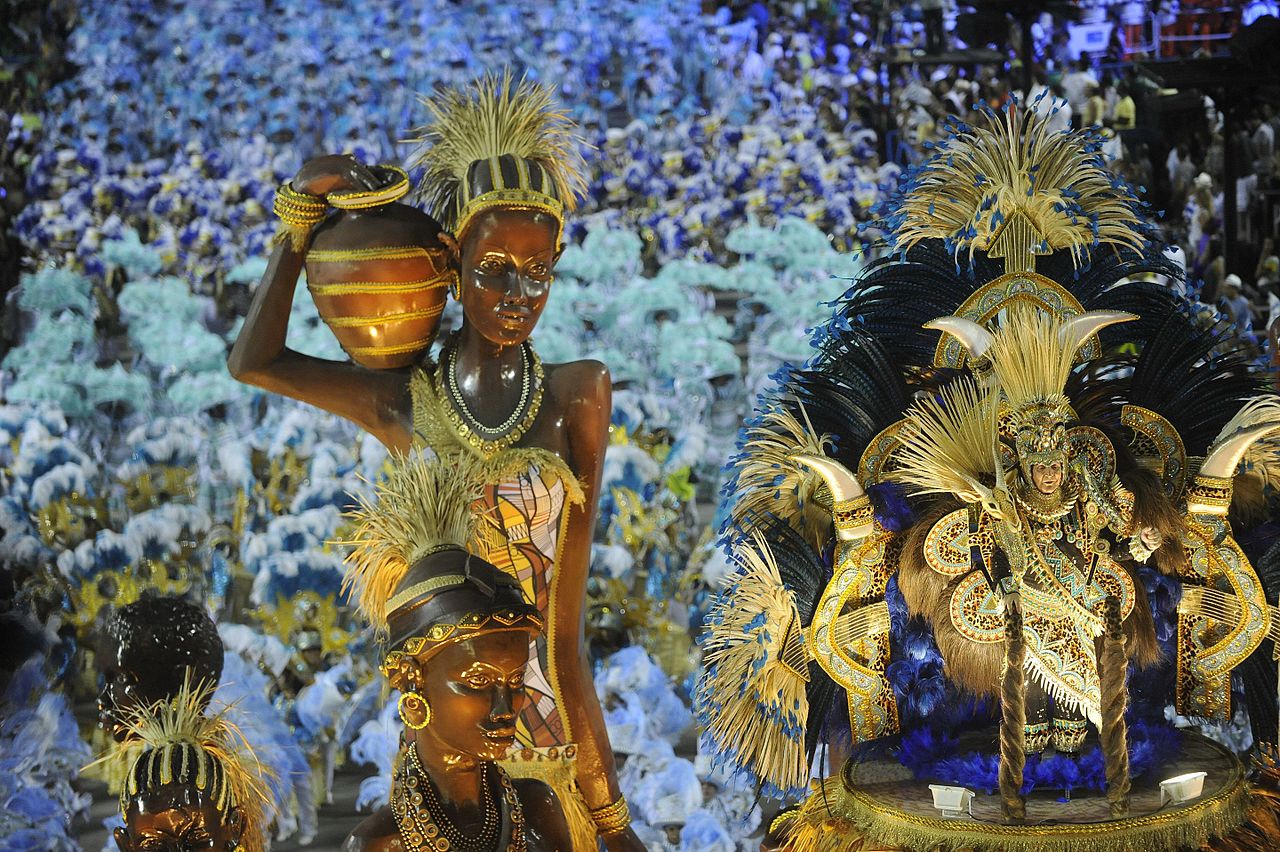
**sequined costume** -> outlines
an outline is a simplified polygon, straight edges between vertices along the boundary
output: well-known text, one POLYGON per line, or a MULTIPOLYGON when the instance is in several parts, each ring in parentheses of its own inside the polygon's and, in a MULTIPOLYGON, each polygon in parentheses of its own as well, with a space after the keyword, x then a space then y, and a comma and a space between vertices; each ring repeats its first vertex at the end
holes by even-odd
MULTIPOLYGON (((1050 745, 1077 752, 1091 722, 1107 721, 1108 783, 1124 798, 1123 727, 1125 657, 1141 666, 1159 659, 1151 607, 1137 573, 1143 562, 1182 583, 1177 659, 1171 661, 1179 713, 1223 719, 1231 716, 1230 673, 1251 657, 1271 629, 1272 613, 1261 581, 1232 536, 1233 477, 1252 479, 1274 463, 1280 404, 1228 326, 1200 326, 1176 290, 1152 277, 1178 278, 1143 222, 1140 204, 1124 182, 1107 172, 1090 131, 1059 133, 1016 105, 977 128, 961 125, 882 212, 888 252, 865 268, 816 335, 810 361, 783 369, 743 431, 728 470, 723 543, 739 565, 707 616, 696 706, 710 742, 730 769, 749 772, 768 794, 804 800, 820 746, 851 737, 856 746, 925 725, 913 696, 889 679, 905 626, 890 606, 898 592, 907 616, 922 618, 946 674, 947 702, 966 694, 994 698, 1001 711, 1000 769, 1050 745), (1116 680, 1099 679, 1103 642, 1120 677, 1120 702, 1103 697, 1116 680)), ((840 850, 880 842, 857 826, 835 827, 829 797, 845 795, 838 773, 771 833, 791 850, 840 850)), ((1276 737, 1274 690, 1251 717, 1258 739, 1276 737)), ((1020 773, 1007 787, 1002 773, 1001 796, 1019 797, 1020 773)))

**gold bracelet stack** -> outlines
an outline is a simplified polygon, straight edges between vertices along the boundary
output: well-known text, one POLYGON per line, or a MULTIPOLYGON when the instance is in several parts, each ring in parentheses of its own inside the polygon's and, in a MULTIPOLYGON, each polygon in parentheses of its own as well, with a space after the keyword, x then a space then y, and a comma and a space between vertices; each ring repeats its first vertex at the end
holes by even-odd
POLYGON ((288 239, 294 251, 301 251, 311 230, 324 219, 328 206, 322 198, 295 190, 289 182, 278 187, 273 204, 273 211, 281 223, 276 237, 277 241, 288 239))
POLYGON ((380 206, 394 202, 405 196, 409 190, 409 181, 407 173, 396 166, 379 165, 371 169, 382 181, 384 185, 378 189, 335 193, 331 193, 326 196, 328 203, 336 208, 344 210, 362 210, 380 206))
POLYGON ((628 805, 624 796, 619 796, 619 798, 611 804, 600 808, 590 810, 590 816, 601 837, 607 838, 620 834, 628 828, 631 820, 628 805))

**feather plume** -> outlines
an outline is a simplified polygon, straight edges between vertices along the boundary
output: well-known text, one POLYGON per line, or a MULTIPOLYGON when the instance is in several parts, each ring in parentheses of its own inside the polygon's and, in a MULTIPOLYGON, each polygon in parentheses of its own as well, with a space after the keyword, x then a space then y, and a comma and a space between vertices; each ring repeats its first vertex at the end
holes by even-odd
MULTIPOLYGON (((272 769, 262 765, 238 726, 227 718, 227 705, 215 712, 206 712, 214 691, 214 684, 193 683, 189 670, 182 686, 173 698, 133 709, 127 718, 131 741, 137 743, 135 766, 155 752, 163 755, 176 746, 196 747, 221 767, 229 795, 228 806, 239 806, 245 819, 245 830, 242 841, 248 852, 263 852, 268 821, 266 811, 270 796, 268 782, 273 779, 272 769)), ((126 810, 129 787, 127 782, 121 793, 122 811, 126 810)), ((187 762, 183 760, 177 765, 186 766, 187 762)), ((132 766, 128 775, 135 775, 132 766)))
POLYGON ((580 149, 584 141, 576 134, 573 120, 553 103, 552 89, 522 78, 517 84, 508 70, 499 75, 489 74, 460 89, 442 89, 432 97, 419 96, 431 115, 430 123, 417 129, 408 141, 419 145, 409 160, 409 168, 422 167, 426 170, 417 194, 427 203, 430 214, 451 230, 455 225, 460 188, 473 161, 510 155, 534 161, 544 168, 555 184, 557 195, 567 211, 572 211, 586 192, 586 166, 580 149))
POLYGON ((740 444, 742 452, 730 462, 731 474, 736 475, 735 492, 737 498, 731 514, 735 527, 742 528, 745 519, 758 517, 770 512, 783 519, 804 536, 814 549, 821 549, 830 534, 832 521, 829 495, 824 506, 817 497, 824 485, 820 476, 790 460, 796 454, 826 455, 831 442, 829 435, 817 435, 807 417, 803 424, 793 413, 781 408, 772 408, 764 413, 756 423, 746 428, 740 444))
POLYGON ((395 460, 386 480, 376 486, 373 498, 358 497, 358 507, 346 515, 356 525, 352 539, 339 543, 353 547, 346 560, 347 568, 342 588, 377 632, 382 633, 387 629, 386 603, 413 564, 432 549, 445 546, 467 548, 477 536, 477 517, 471 504, 481 496, 483 461, 460 453, 437 459, 416 451, 395 460))
POLYGON ((752 772, 766 790, 789 795, 802 793, 809 776, 806 749, 806 723, 809 712, 807 685, 808 655, 803 649, 796 595, 784 585, 777 563, 763 535, 757 532, 733 554, 740 567, 707 613, 704 637, 705 668, 696 693, 696 707, 719 759, 752 772))
POLYGON ((1046 120, 1016 104, 1000 113, 984 108, 985 127, 952 124, 952 133, 915 177, 898 206, 895 226, 897 247, 903 250, 927 239, 942 239, 958 254, 967 252, 971 263, 975 252, 991 250, 1006 223, 1023 214, 1042 241, 1036 253, 1069 249, 1077 267, 1087 261, 1093 247, 1104 244, 1141 251, 1145 242, 1137 201, 1126 185, 1108 172, 1098 151, 1097 136, 1091 131, 1054 132, 1046 120))
POLYGON ((1065 403, 1063 392, 1072 370, 1076 352, 1066 341, 1066 324, 1064 320, 1046 312, 1023 308, 1010 310, 996 334, 994 342, 988 352, 1001 393, 1015 411, 1032 402, 1060 400, 1065 403))
POLYGON ((995 394, 983 388, 970 376, 962 376, 944 387, 938 396, 920 399, 908 409, 901 447, 896 454, 899 467, 888 475, 890 479, 911 487, 919 494, 942 493, 953 494, 975 502, 983 491, 982 479, 995 472, 995 394))

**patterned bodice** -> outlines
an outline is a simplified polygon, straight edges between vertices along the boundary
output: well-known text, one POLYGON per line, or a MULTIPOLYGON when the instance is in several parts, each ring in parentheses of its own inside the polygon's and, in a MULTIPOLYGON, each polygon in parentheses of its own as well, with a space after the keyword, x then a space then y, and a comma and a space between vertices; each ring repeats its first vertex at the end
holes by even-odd
MULTIPOLYGON (((562 551, 569 506, 583 501, 582 490, 566 464, 556 455, 540 448, 518 448, 504 449, 484 459, 490 472, 478 507, 490 522, 482 524, 472 550, 493 564, 516 577, 544 617, 549 630, 531 639, 526 684, 529 700, 517 725, 519 747, 545 747, 566 745, 571 735, 560 708, 560 692, 552 660, 557 593, 557 567, 562 551)), ((414 411, 414 448, 428 448, 438 454, 478 452, 457 437, 439 407, 448 403, 436 396, 428 376, 420 370, 411 381, 414 411)))

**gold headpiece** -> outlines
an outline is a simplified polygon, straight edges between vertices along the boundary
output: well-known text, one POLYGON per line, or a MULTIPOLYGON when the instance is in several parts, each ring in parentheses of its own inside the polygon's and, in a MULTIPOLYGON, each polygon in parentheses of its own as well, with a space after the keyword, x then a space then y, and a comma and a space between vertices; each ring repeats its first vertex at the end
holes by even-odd
POLYGON ((466 88, 440 91, 434 98, 421 98, 431 112, 432 123, 417 129, 412 140, 420 146, 410 159, 410 167, 425 166, 426 170, 418 194, 427 201, 429 212, 460 240, 473 216, 496 207, 545 211, 562 225, 565 212, 571 212, 586 191, 585 166, 573 121, 553 104, 551 89, 522 79, 515 86, 509 70, 500 75, 486 75, 466 88))
POLYGON ((1018 459, 1024 465, 1065 461, 1065 424, 1075 416, 1064 390, 1074 363, 1079 344, 1068 335, 1068 321, 1045 312, 1014 306, 1001 324, 987 353, 998 385, 1007 406, 1006 433, 1014 439, 1018 459))
POLYGON ((1036 255, 1069 248, 1078 266, 1096 245, 1105 244, 1141 249, 1145 240, 1135 198, 1127 186, 1108 172, 1088 131, 1055 132, 1046 119, 1014 103, 1001 114, 986 109, 986 127, 958 126, 919 173, 899 204, 894 231, 898 248, 906 249, 925 239, 943 239, 958 253, 980 251, 1006 260, 1006 272, 1032 271, 1036 255))
POLYGON ((417 452, 396 459, 385 482, 376 487, 374 499, 361 498, 357 509, 348 515, 357 524, 353 539, 342 543, 354 546, 347 559, 348 566, 343 587, 375 630, 412 656, 446 644, 497 630, 541 631, 544 622, 537 609, 528 603, 517 580, 467 550, 479 547, 478 536, 487 528, 473 506, 481 495, 486 467, 483 461, 464 453, 435 458, 417 452), (391 619, 398 619, 398 635, 390 636, 391 619), (454 550, 454 558, 439 555, 454 550))
POLYGON ((121 814, 126 814, 132 799, 170 783, 192 784, 213 802, 218 812, 225 816, 232 807, 239 807, 244 819, 245 829, 241 843, 248 852, 261 852, 265 848, 266 814, 269 798, 266 779, 271 770, 260 763, 237 726, 225 719, 226 709, 205 715, 214 687, 204 683, 192 685, 189 675, 174 698, 134 710, 128 718, 131 739, 142 746, 129 770, 120 793, 121 814))
POLYGON ((355 603, 360 612, 379 634, 386 633, 389 615, 405 603, 403 594, 396 591, 412 565, 431 553, 447 549, 466 550, 477 530, 477 517, 471 506, 481 496, 482 474, 478 461, 458 453, 445 460, 414 452, 394 460, 385 481, 376 486, 373 498, 359 497, 358 508, 347 514, 357 527, 351 540, 340 543, 354 546, 346 559, 347 567, 342 588, 355 603))

